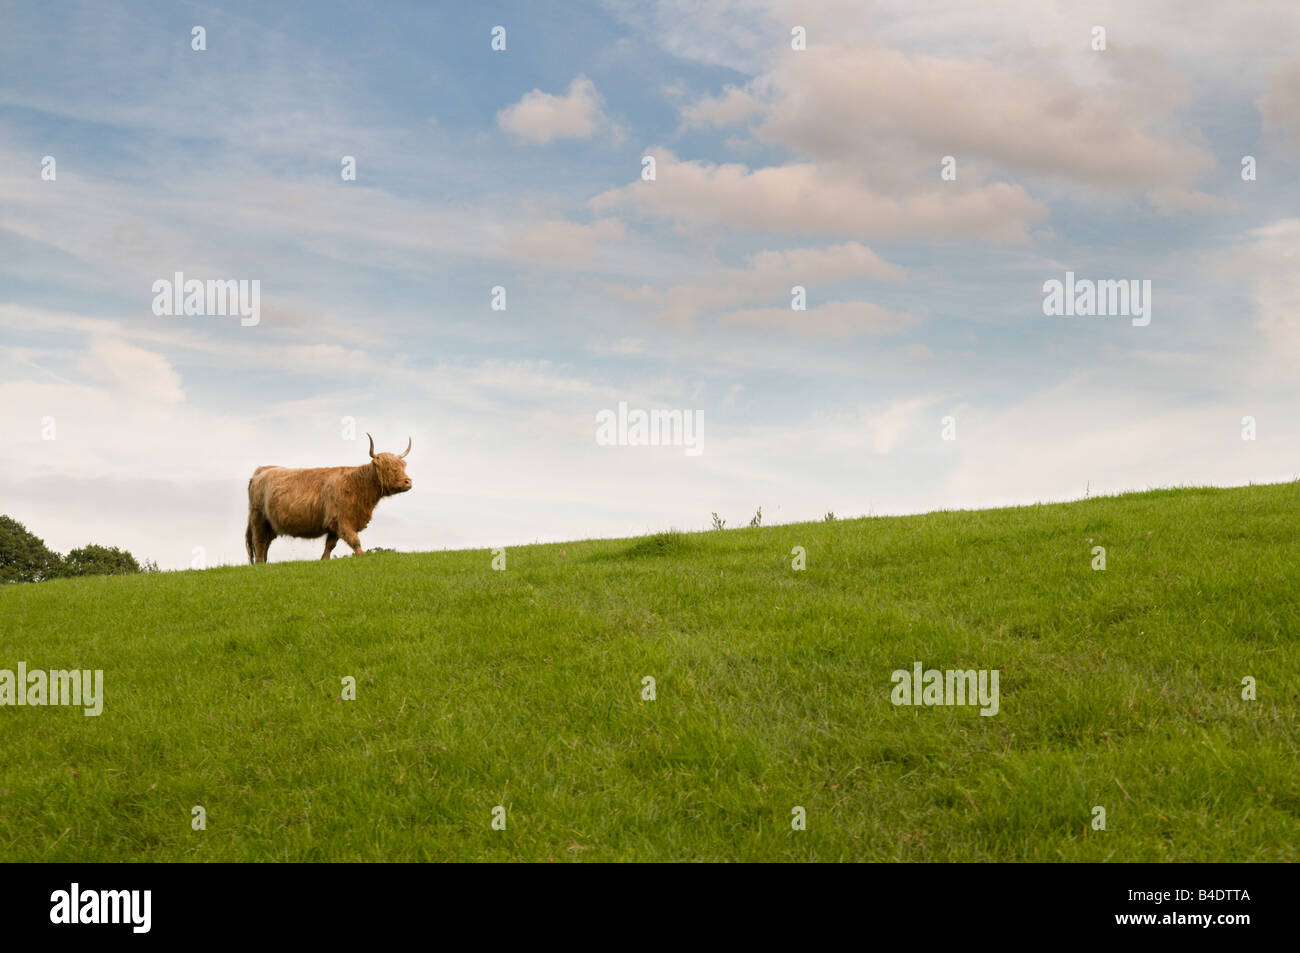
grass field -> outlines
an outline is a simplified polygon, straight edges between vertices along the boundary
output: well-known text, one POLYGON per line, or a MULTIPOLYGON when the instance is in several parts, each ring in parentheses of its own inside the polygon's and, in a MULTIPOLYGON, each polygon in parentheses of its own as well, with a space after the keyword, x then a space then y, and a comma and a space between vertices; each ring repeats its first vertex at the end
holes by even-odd
POLYGON ((0 588, 0 667, 103 669, 105 708, 98 718, 67 707, 0 707, 0 860, 1111 860, 1295 860, 1300 854, 1300 483, 1225 490, 1164 490, 1062 504, 510 548, 505 571, 493 571, 488 550, 401 554, 124 577, 66 580, 0 588), (1001 709, 893 706, 891 673, 919 661, 927 668, 999 670, 1001 709), (356 677, 356 700, 341 699, 343 676, 356 677), (207 830, 191 829, 193 806, 206 809, 207 830), (807 570, 791 569, 793 547, 806 548, 807 570), (807 830, 792 830, 793 807, 806 809, 807 830), (1242 699, 1243 677, 1257 679, 1257 699, 1242 699), (1106 808, 1106 830, 1092 829, 1094 805, 1106 808), (1106 547, 1106 570, 1091 568, 1096 545, 1106 547), (491 827, 495 805, 505 806, 506 830, 491 827), (655 678, 656 699, 643 701, 643 677, 655 678))

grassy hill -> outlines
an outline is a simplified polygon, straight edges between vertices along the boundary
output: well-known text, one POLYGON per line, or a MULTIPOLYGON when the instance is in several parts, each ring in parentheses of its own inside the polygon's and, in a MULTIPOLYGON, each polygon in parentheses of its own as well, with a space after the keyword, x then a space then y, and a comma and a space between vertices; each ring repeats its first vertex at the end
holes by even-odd
POLYGON ((0 587, 0 667, 104 669, 105 709, 97 719, 72 708, 0 707, 0 860, 800 860, 1296 860, 1300 855, 1300 483, 1225 490, 1167 490, 1054 505, 510 548, 505 571, 493 571, 489 551, 404 554, 0 587), (1000 671, 1000 712, 983 718, 976 707, 907 707, 891 704, 892 671, 934 668, 1000 671), (191 830, 193 806, 206 809, 207 830, 191 830), (806 809, 807 830, 791 830, 793 807, 806 809), (341 699, 343 676, 356 678, 356 700, 341 699), (793 547, 805 547, 807 570, 791 569, 793 547), (1106 570, 1093 571, 1093 546, 1106 547, 1106 570), (506 830, 491 828, 494 806, 506 807, 506 830), (1243 677, 1256 678, 1258 698, 1242 699, 1243 677), (1106 830, 1091 829, 1095 805, 1106 808, 1106 830), (644 677, 655 678, 656 699, 642 700, 644 677))

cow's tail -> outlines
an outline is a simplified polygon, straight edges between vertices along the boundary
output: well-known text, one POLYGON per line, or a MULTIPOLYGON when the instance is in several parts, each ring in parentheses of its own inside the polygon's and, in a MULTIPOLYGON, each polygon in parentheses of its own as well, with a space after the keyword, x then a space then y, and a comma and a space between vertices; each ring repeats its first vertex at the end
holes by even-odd
MULTIPOLYGON (((249 496, 249 514, 245 537, 246 544, 250 565, 256 564, 253 535, 254 521, 253 478, 250 478, 248 486, 249 496)), ((258 467, 254 473, 254 478, 260 473, 268 467, 258 467)))

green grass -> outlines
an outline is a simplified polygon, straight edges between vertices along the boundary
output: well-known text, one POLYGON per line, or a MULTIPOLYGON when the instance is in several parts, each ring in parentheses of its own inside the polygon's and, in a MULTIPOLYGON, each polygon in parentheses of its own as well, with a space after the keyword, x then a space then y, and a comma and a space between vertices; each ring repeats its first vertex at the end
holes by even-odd
POLYGON ((98 719, 69 708, 0 707, 0 860, 1091 860, 1295 860, 1300 853, 1300 650, 1300 484, 1162 491, 1054 505, 510 548, 506 571, 492 571, 490 551, 399 554, 127 577, 66 580, 0 589, 0 668, 103 668, 106 702, 98 719), (890 674, 917 661, 934 668, 999 669, 1000 713, 982 718, 975 707, 894 707, 890 674), (792 547, 806 547, 807 571, 791 570, 792 547), (794 805, 807 809, 807 831, 790 829, 794 805), (1093 545, 1106 547, 1107 570, 1091 570, 1093 545), (1093 805, 1106 807, 1107 830, 1091 830, 1093 805), (493 806, 507 807, 507 830, 491 829, 493 806), (192 806, 206 808, 207 830, 191 830, 192 806), (1242 677, 1257 679, 1258 699, 1241 699, 1242 677), (357 679, 356 701, 340 699, 345 675, 357 679), (642 701, 642 677, 656 679, 657 700, 642 701))

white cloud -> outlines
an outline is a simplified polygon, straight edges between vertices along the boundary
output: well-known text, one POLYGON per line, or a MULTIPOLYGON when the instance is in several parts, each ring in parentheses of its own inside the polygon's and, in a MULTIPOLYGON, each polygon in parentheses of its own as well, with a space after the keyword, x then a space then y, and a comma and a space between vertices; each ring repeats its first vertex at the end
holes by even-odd
POLYGON ((660 321, 680 329, 689 329, 700 314, 728 310, 724 323, 774 327, 791 327, 805 332, 837 335, 895 329, 910 319, 863 302, 830 302, 813 313, 791 311, 792 288, 853 278, 896 283, 904 278, 904 270, 884 260, 871 249, 854 241, 834 246, 759 252, 747 257, 745 268, 716 268, 703 279, 662 288, 610 286, 628 303, 648 304, 657 309, 660 321), (735 311, 741 306, 780 299, 782 307, 735 311))
POLYGON ((1277 403, 1244 394, 1207 395, 1195 402, 1162 400, 1151 403, 1137 400, 1126 371, 1079 372, 1060 384, 1033 394, 1006 409, 958 416, 958 440, 952 445, 961 458, 948 476, 944 493, 949 505, 965 507, 1011 505, 1082 497, 1089 486, 1093 495, 1176 485, 1237 485, 1294 479, 1300 471, 1294 455, 1300 424, 1291 413, 1277 413, 1277 403), (1241 417, 1248 414, 1259 417, 1259 439, 1249 442, 1241 438, 1241 417))
POLYGON ((1277 221, 1252 230, 1232 258, 1229 269, 1245 275, 1256 310, 1258 325, 1267 338, 1270 353, 1285 360, 1293 370, 1294 360, 1300 356, 1300 217, 1277 221))
POLYGON ((1146 196, 1153 208, 1164 214, 1174 214, 1182 212, 1228 212, 1236 209, 1237 203, 1231 199, 1193 190, 1172 187, 1154 189, 1146 196))
MULTIPOLYGON (((1225 16, 1221 5, 1211 0, 1149 0, 1140 4, 1124 0, 1090 0, 1086 6, 1030 0, 987 0, 978 4, 957 4, 941 0, 873 0, 871 18, 859 18, 870 25, 871 35, 879 42, 901 49, 940 50, 946 55, 993 58, 1011 61, 1039 52, 1046 58, 1059 63, 1081 82, 1091 82, 1105 57, 1118 51, 1165 57, 1209 90, 1250 90, 1288 51, 1279 38, 1300 35, 1300 8, 1291 0, 1259 0, 1234 7, 1232 16, 1225 16), (1092 26, 1105 25, 1109 47, 1101 56, 1090 48, 1092 26)), ((839 14, 832 23, 839 31, 853 25, 839 14)))
POLYGON ((641 338, 624 337, 607 344, 602 342, 596 342, 591 345, 591 351, 598 354, 631 357, 645 355, 647 351, 647 342, 641 338))
POLYGON ((865 417, 873 451, 878 454, 887 455, 895 449, 906 434, 922 429, 921 413, 936 403, 939 398, 932 396, 922 396, 889 403, 872 410, 865 417))
POLYGON ((511 231, 505 240, 505 248, 513 256, 539 262, 567 265, 581 265, 589 262, 596 247, 621 240, 626 233, 622 224, 609 218, 586 224, 557 220, 551 220, 527 223, 511 231))
POLYGON ((788 308, 759 308, 730 311, 720 317, 720 323, 728 325, 742 325, 763 328, 789 330, 804 334, 831 337, 843 337, 863 334, 902 333, 915 323, 911 316, 886 309, 872 303, 863 301, 829 301, 799 312, 788 308))
POLYGON ((1288 64, 1277 72, 1266 91, 1259 101, 1259 107, 1265 121, 1269 127, 1289 133, 1293 144, 1300 149, 1300 58, 1288 64))
MULTIPOLYGON (((680 0, 602 0, 602 5, 625 22, 646 32, 669 53, 688 60, 749 72, 769 54, 774 37, 780 40, 783 26, 779 5, 767 0, 729 0, 716 2, 683 4, 680 0)), ((786 37, 789 27, 784 26, 786 37)))
POLYGON ((814 56, 781 58, 775 68, 754 83, 771 103, 755 135, 818 161, 849 165, 871 178, 903 163, 925 162, 928 173, 942 155, 991 161, 1003 169, 1060 177, 1103 188, 1130 188, 1189 183, 1215 165, 1209 151, 1186 136, 1151 131, 1156 117, 1168 124, 1168 101, 1177 99, 1180 80, 1163 70, 1131 71, 1126 82, 1088 88, 1067 80, 1044 61, 1019 70, 984 61, 910 54, 883 48, 838 48, 831 45, 814 56), (1148 90, 1156 105, 1148 109, 1148 90))
POLYGON ((99 336, 94 339, 78 361, 78 370, 89 379, 101 381, 123 397, 165 404, 176 404, 185 400, 180 376, 162 354, 105 336, 99 336))
POLYGON ((708 95, 682 108, 681 113, 684 125, 691 127, 723 127, 738 124, 763 112, 763 105, 748 92, 733 86, 726 86, 721 96, 716 97, 708 95))
POLYGON ((535 89, 524 95, 520 101, 497 112, 497 121, 500 128, 523 140, 543 145, 558 139, 589 139, 608 121, 602 111, 603 101, 590 79, 580 75, 571 82, 565 95, 558 96, 535 89))
POLYGON ((1021 187, 1002 183, 945 188, 935 173, 933 185, 911 194, 885 194, 823 166, 803 163, 752 169, 738 163, 716 164, 697 160, 681 161, 665 147, 647 150, 657 159, 657 180, 638 182, 603 192, 592 199, 588 205, 601 215, 623 209, 670 221, 797 236, 822 235, 849 237, 976 237, 1008 241, 1024 239, 1029 224, 1046 216, 1046 207, 1032 200, 1021 187))

